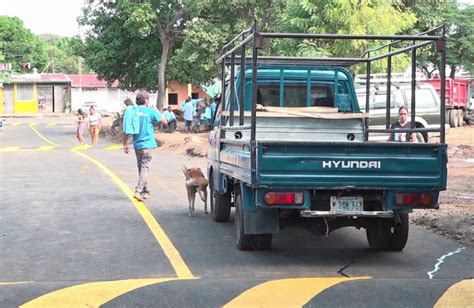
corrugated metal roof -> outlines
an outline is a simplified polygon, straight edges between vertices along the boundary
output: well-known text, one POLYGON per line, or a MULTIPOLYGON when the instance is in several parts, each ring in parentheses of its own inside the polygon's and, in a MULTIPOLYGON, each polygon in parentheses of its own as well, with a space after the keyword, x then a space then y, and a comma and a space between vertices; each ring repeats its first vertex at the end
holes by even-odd
POLYGON ((12 74, 7 77, 7 81, 11 83, 33 83, 31 82, 38 83, 71 83, 71 81, 66 74, 59 73, 49 73, 45 74, 12 74))
MULTIPOLYGON (((71 85, 74 89, 76 87, 89 88, 99 88, 108 87, 107 85, 107 81, 103 80, 99 80, 97 74, 68 74, 67 76, 71 79, 72 83, 71 85)), ((114 81, 114 83, 110 86, 113 87, 118 87, 119 84, 118 81, 114 81)))

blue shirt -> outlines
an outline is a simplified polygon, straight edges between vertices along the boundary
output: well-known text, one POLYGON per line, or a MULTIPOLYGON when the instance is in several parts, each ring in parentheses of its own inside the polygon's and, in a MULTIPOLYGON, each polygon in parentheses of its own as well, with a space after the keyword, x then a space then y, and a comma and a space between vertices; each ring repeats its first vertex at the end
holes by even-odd
POLYGON ((163 113, 167 120, 169 122, 174 119, 175 119, 175 116, 173 112, 167 110, 166 109, 163 113))
POLYGON ((194 105, 190 102, 186 102, 182 105, 181 109, 183 112, 183 118, 187 121, 192 121, 194 115, 195 109, 194 105))
MULTIPOLYGON (((162 120, 162 115, 155 109, 141 105, 137 107, 138 111, 139 123, 139 134, 133 134, 133 144, 135 149, 149 149, 156 148, 157 146, 155 138, 154 131, 153 123, 158 123, 162 120)), ((123 129, 126 131, 127 127, 123 129)))
POLYGON ((123 117, 123 125, 122 125, 124 133, 127 135, 138 134, 140 129, 139 124, 138 107, 134 105, 132 106, 128 106, 125 110, 123 117))
POLYGON ((201 119, 204 119, 211 120, 212 116, 212 110, 211 106, 207 106, 205 109, 205 110, 201 115, 201 119))

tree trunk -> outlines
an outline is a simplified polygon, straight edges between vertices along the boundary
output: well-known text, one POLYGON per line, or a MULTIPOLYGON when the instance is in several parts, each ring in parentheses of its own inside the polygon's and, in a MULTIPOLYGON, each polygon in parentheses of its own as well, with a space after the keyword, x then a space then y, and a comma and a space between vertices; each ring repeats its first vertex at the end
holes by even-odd
POLYGON ((456 66, 455 65, 451 65, 450 68, 451 69, 450 73, 449 78, 454 79, 455 77, 456 69, 455 71, 456 66))
POLYGON ((165 78, 165 74, 169 58, 169 56, 175 42, 184 28, 186 17, 187 19, 187 11, 185 7, 182 7, 176 14, 167 24, 164 29, 158 21, 157 28, 163 48, 161 56, 161 61, 159 66, 158 79, 158 86, 157 107, 161 112, 164 106, 165 100, 166 83, 165 78), (179 28, 176 25, 178 21, 181 21, 179 28))
POLYGON ((162 111, 164 106, 165 100, 165 94, 166 88, 165 75, 167 64, 169 59, 169 55, 172 44, 169 40, 161 39, 163 48, 162 50, 161 59, 159 67, 158 78, 158 92, 156 105, 159 110, 162 111))

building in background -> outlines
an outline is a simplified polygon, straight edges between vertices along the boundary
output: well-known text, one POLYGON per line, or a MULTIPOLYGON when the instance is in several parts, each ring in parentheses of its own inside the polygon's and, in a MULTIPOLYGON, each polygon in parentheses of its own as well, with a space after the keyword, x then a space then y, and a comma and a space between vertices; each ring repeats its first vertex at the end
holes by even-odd
POLYGON ((165 93, 166 100, 164 107, 166 108, 169 104, 173 108, 178 107, 189 95, 193 99, 203 98, 207 96, 206 92, 204 92, 201 88, 190 85, 192 84, 183 85, 185 84, 180 84, 176 81, 170 81, 165 93))
POLYGON ((3 81, 3 92, 0 99, 1 104, 0 111, 2 113, 32 114, 39 113, 60 113, 67 112, 70 105, 70 79, 64 74, 43 74, 33 73, 31 74, 12 74, 6 77, 3 81))
MULTIPOLYGON (((39 113, 63 113, 76 112, 80 107, 86 111, 91 105, 101 112, 121 112, 125 107, 123 102, 127 97, 135 101, 136 92, 121 89, 117 80, 110 85, 104 80, 99 80, 97 74, 70 74, 54 73, 42 74, 35 73, 31 74, 11 74, 3 78, 3 89, 0 85, 0 113, 34 114, 39 113)), ((169 104, 174 108, 179 108, 180 104, 189 96, 196 99, 208 96, 202 89, 189 84, 185 85, 172 81, 166 91, 165 109, 169 104)), ((150 93, 150 102, 156 102, 158 93, 150 93)))

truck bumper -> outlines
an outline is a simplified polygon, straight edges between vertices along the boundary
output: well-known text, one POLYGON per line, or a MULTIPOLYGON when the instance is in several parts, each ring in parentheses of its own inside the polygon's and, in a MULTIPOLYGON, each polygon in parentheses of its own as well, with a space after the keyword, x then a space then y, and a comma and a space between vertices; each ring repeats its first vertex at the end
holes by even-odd
POLYGON ((393 218, 394 214, 392 210, 386 211, 364 211, 342 212, 319 211, 304 210, 300 212, 300 216, 305 218, 318 217, 368 217, 389 218, 393 218))

